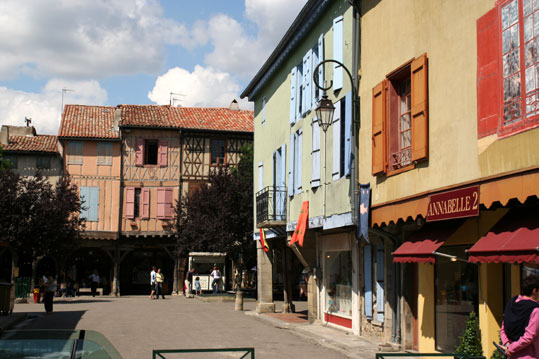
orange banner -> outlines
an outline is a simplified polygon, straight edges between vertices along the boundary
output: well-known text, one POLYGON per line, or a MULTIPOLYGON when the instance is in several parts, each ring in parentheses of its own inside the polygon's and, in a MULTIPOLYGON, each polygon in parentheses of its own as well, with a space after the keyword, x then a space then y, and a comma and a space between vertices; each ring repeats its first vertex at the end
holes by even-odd
POLYGON ((260 228, 260 240, 262 248, 265 252, 268 252, 269 250, 269 246, 266 240, 265 233, 263 228, 260 228))
POLYGON ((304 235, 307 228, 307 223, 309 212, 309 201, 304 201, 301 209, 296 228, 294 232, 290 241, 289 246, 297 242, 298 242, 301 247, 303 246, 304 235))

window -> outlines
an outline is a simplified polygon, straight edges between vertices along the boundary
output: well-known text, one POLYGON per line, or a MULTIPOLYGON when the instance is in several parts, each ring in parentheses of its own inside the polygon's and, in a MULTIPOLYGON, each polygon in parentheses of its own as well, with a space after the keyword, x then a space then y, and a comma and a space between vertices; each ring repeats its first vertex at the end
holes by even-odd
POLYGON ((94 221, 98 221, 99 211, 99 187, 80 187, 80 195, 81 205, 80 218, 84 218, 89 222, 94 221))
POLYGON ((372 121, 372 175, 382 174, 391 175, 413 168, 417 162, 428 159, 428 93, 427 60, 426 53, 419 57, 412 60, 407 64, 391 73, 386 79, 373 88, 372 121))
POLYGON ((311 169, 311 187, 315 188, 320 186, 320 165, 321 161, 320 154, 320 128, 318 122, 317 116, 314 116, 312 122, 312 143, 311 158, 312 162, 311 169))
POLYGON ((174 207, 173 206, 173 188, 157 188, 157 219, 169 219, 173 218, 174 207))
POLYGON ((286 206, 286 189, 285 191, 286 183, 286 146, 284 143, 281 147, 276 150, 273 154, 273 185, 274 189, 273 196, 273 203, 274 203, 276 219, 279 220, 286 220, 285 204, 286 206))
POLYGON ((258 167, 258 191, 260 191, 264 188, 263 183, 263 162, 259 162, 258 167))
POLYGON ((82 154, 83 150, 83 143, 79 141, 72 141, 67 143, 67 163, 70 164, 82 164, 83 162, 83 158, 82 154))
POLYGON ((385 287, 384 282, 385 274, 385 253, 383 243, 373 245, 366 245, 364 248, 364 286, 365 314, 367 318, 371 320, 374 319, 379 323, 383 323, 384 319, 385 299, 385 287), (373 309, 373 303, 375 303, 375 307, 373 309))
MULTIPOLYGON (((343 16, 339 16, 333 20, 333 58, 339 62, 343 63, 343 16)), ((343 70, 341 66, 334 62, 333 75, 333 87, 334 91, 341 89, 343 85, 343 70)))
POLYGON ((325 299, 325 307, 326 313, 338 315, 343 317, 352 318, 352 260, 351 251, 340 251, 338 252, 325 252, 325 276, 324 274, 326 292, 325 299))
POLYGON ((98 156, 97 163, 99 165, 112 165, 112 156, 113 144, 109 142, 98 142, 97 147, 98 156))
POLYGON ((150 218, 150 188, 144 188, 126 187, 126 218, 133 219, 137 218, 146 219, 150 218))
POLYGON ((143 139, 139 138, 136 140, 135 153, 135 162, 136 166, 155 166, 166 167, 168 164, 168 140, 164 139, 143 139))
POLYGON ((351 137, 352 104, 351 91, 346 96, 334 104, 335 108, 333 124, 332 123, 333 131, 333 165, 332 176, 333 180, 337 180, 342 177, 350 175, 351 155, 351 137))
POLYGON ((15 169, 19 168, 18 167, 18 164, 17 157, 12 155, 3 155, 0 159, 4 160, 10 168, 15 169))
POLYGON ((50 169, 51 167, 51 157, 49 156, 37 156, 36 159, 36 168, 39 169, 50 169))
POLYGON ((226 155, 225 150, 225 140, 223 139, 212 139, 211 142, 211 164, 214 165, 220 165, 225 164, 226 160, 225 155, 226 155))
POLYGON ((530 0, 504 0, 482 17, 477 20, 477 28, 478 57, 477 61, 478 71, 477 97, 478 105, 478 137, 481 138, 497 132, 501 137, 539 126, 539 2, 530 0))
POLYGON ((291 133, 290 138, 289 166, 288 174, 289 178, 288 189, 288 195, 290 196, 301 193, 302 189, 302 136, 303 132, 300 128, 297 132, 291 133))

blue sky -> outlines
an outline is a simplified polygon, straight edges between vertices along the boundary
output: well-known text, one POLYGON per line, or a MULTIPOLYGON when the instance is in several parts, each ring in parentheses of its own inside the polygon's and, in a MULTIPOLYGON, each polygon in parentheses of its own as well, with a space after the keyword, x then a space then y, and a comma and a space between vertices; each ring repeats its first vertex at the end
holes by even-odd
MULTIPOLYGON (((169 104, 171 92, 183 94, 174 100, 175 105, 190 106, 228 106, 241 92, 266 59, 307 0, 88 0, 1 0, 0 5, 0 124, 24 125, 24 117, 30 117, 39 134, 56 134, 59 124, 63 87, 74 91, 64 92, 64 104, 110 105, 125 104, 169 104)), ((252 109, 252 104, 240 100, 240 107, 252 109)))

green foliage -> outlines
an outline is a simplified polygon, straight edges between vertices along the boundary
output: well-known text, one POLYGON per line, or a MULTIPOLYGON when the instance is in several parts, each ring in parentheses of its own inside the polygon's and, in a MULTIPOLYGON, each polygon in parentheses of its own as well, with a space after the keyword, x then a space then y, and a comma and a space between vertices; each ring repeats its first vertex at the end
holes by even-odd
POLYGON ((467 354, 471 356, 482 356, 483 352, 481 342, 479 329, 478 320, 477 316, 475 312, 471 312, 467 321, 465 330, 464 335, 460 337, 461 342, 456 349, 456 353, 460 353, 467 354))

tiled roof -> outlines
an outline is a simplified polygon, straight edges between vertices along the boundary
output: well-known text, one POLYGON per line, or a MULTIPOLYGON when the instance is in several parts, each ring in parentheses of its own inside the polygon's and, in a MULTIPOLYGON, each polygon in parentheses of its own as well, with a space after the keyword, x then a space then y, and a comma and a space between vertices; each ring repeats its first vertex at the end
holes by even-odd
POLYGON ((30 152, 50 152, 54 153, 58 151, 57 146, 58 141, 57 136, 47 135, 38 135, 34 136, 9 136, 9 143, 5 145, 2 145, 3 150, 7 152, 11 151, 30 152))
POLYGON ((171 107, 167 105, 162 106, 156 105, 120 105, 122 112, 122 126, 162 127, 169 128, 181 128, 207 130, 239 132, 254 132, 254 112, 245 110, 231 110, 227 108, 182 107, 171 107))
POLYGON ((66 105, 60 126, 59 133, 59 137, 91 138, 114 139, 119 139, 119 131, 114 131, 114 121, 115 107, 105 106, 68 105, 66 105))

